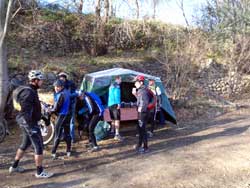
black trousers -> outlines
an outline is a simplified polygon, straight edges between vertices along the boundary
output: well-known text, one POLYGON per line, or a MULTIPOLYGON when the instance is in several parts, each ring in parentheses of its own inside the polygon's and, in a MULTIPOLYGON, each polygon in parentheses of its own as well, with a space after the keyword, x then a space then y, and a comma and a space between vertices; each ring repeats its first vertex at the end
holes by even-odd
POLYGON ((69 115, 59 115, 57 118, 55 128, 55 134, 54 141, 52 149, 52 154, 55 154, 60 142, 60 139, 62 135, 63 132, 64 134, 64 139, 66 143, 67 147, 67 150, 65 151, 70 152, 71 150, 71 144, 70 127, 70 120, 71 116, 69 115))
POLYGON ((137 127, 139 135, 139 140, 137 146, 140 147, 141 147, 143 143, 143 146, 146 150, 148 147, 147 133, 146 126, 148 118, 148 112, 139 112, 138 115, 138 123, 137 127))
POLYGON ((151 125, 150 130, 153 134, 155 128, 156 114, 156 110, 154 109, 150 111, 149 114, 149 121, 151 125))
POLYGON ((98 115, 100 114, 94 114, 90 116, 90 120, 88 126, 88 132, 89 142, 92 143, 93 146, 97 146, 96 138, 94 134, 94 131, 97 124, 101 119, 102 118, 98 115))
POLYGON ((29 146, 32 145, 35 151, 35 154, 38 155, 42 155, 43 153, 43 139, 41 133, 40 128, 36 127, 31 128, 25 127, 27 128, 21 127, 22 133, 22 142, 20 146, 19 147, 21 150, 26 151, 29 146))

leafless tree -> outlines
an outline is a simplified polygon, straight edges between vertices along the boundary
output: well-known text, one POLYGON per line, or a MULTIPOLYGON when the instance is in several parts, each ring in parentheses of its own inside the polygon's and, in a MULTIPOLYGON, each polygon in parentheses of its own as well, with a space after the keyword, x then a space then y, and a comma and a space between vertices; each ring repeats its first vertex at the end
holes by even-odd
POLYGON ((109 19, 109 18, 110 14, 109 16, 110 10, 109 11, 110 7, 110 0, 105 0, 104 3, 105 14, 104 15, 104 22, 107 23, 109 19))
POLYGON ((100 20, 101 16, 101 0, 96 0, 95 7, 95 12, 96 18, 100 20))
POLYGON ((136 8, 136 18, 139 19, 140 14, 140 10, 139 1, 137 0, 135 0, 136 8))
POLYGON ((182 12, 182 14, 185 20, 185 22, 188 28, 190 25, 186 15, 184 8, 184 0, 176 0, 177 4, 181 10, 182 12))
POLYGON ((83 11, 83 7, 84 1, 82 0, 76 1, 78 0, 74 0, 75 5, 77 8, 78 13, 81 14, 83 11))
POLYGON ((13 0, 6 1, 9 3, 8 4, 6 8, 6 2, 5 0, 0 0, 0 121, 3 121, 4 115, 4 109, 8 92, 8 76, 7 61, 6 44, 5 37, 7 32, 7 28, 11 10, 11 5, 12 7, 13 0))
POLYGON ((152 16, 154 20, 156 17, 156 8, 160 1, 161 0, 152 0, 153 4, 153 16, 152 16))

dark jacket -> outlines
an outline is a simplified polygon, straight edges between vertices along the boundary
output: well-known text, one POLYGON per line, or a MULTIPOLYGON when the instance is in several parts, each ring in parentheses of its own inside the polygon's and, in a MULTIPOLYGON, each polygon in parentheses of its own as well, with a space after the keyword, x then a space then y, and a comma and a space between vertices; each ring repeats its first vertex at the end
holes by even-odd
POLYGON ((41 106, 38 95, 36 87, 30 84, 27 86, 31 88, 29 89, 25 89, 19 94, 18 99, 21 107, 21 111, 18 113, 17 118, 17 122, 19 118, 24 118, 28 126, 32 127, 36 125, 37 125, 37 123, 41 118, 41 106))
POLYGON ((146 112, 148 111, 147 107, 148 109, 149 102, 150 98, 149 100, 148 90, 145 85, 142 85, 139 89, 137 93, 137 107, 140 108, 141 106, 142 110, 141 112, 146 112))
POLYGON ((76 86, 73 81, 67 80, 64 82, 64 88, 69 91, 70 95, 70 110, 69 114, 70 112, 73 116, 75 112, 74 113, 75 109, 74 110, 75 106, 76 98, 78 95, 76 93, 76 86))
POLYGON ((73 81, 67 80, 64 82, 64 88, 70 91, 70 93, 75 93, 76 89, 76 87, 73 81))

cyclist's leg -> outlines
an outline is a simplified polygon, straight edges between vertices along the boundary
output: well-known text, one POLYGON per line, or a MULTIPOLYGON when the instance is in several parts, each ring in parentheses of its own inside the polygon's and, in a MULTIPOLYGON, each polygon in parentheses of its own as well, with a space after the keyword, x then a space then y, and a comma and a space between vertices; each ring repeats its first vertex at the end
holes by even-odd
POLYGON ((55 154, 58 146, 60 142, 60 140, 62 133, 63 129, 62 124, 65 118, 65 116, 63 115, 59 115, 56 122, 55 129, 55 134, 54 141, 52 149, 52 154, 55 154))

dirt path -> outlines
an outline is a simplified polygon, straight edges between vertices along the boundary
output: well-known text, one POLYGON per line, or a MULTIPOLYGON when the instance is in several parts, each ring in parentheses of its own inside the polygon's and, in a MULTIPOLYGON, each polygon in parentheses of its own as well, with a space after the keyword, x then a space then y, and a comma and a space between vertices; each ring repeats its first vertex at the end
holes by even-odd
MULTIPOLYGON (((234 112, 226 114, 206 122, 202 122, 186 126, 180 129, 168 129, 164 128, 158 129, 154 138, 149 141, 151 152, 144 155, 139 155, 134 152, 132 148, 137 139, 131 131, 125 132, 126 140, 122 143, 117 143, 110 139, 99 144, 103 150, 96 153, 87 153, 82 141, 74 146, 74 156, 70 158, 64 158, 63 160, 51 161, 49 153, 49 148, 46 149, 46 159, 45 161, 46 169, 56 173, 56 177, 46 180, 39 180, 34 177, 35 169, 33 163, 32 152, 29 152, 21 163, 27 170, 24 174, 19 174, 9 175, 7 170, 13 157, 18 141, 19 137, 15 139, 12 136, 7 139, 5 143, 0 145, 0 188, 21 187, 21 188, 36 187, 40 188, 65 187, 78 187, 101 188, 108 188, 112 187, 127 188, 133 187, 140 188, 152 187, 163 188, 250 188, 250 115, 250 109, 243 112, 234 112)), ((64 147, 59 150, 63 153, 64 147)))

